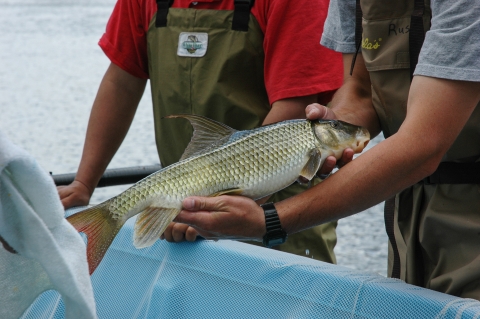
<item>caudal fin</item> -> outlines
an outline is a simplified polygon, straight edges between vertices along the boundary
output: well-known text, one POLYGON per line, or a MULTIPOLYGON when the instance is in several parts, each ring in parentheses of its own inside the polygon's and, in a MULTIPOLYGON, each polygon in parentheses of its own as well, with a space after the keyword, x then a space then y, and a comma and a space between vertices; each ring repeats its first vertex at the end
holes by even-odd
POLYGON ((67 220, 75 227, 77 231, 85 233, 87 237, 87 257, 90 274, 92 274, 98 266, 110 245, 124 223, 123 219, 114 220, 111 216, 112 216, 108 208, 108 202, 106 202, 82 211, 68 217, 67 220))

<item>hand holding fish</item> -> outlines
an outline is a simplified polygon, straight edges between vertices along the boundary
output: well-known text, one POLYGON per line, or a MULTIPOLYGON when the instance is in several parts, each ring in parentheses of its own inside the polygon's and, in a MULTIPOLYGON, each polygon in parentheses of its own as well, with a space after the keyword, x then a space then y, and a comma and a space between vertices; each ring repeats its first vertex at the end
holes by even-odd
POLYGON ((262 208, 253 200, 247 197, 241 196, 220 196, 218 197, 188 197, 182 202, 183 209, 175 219, 175 221, 182 224, 193 225, 198 234, 207 239, 231 239, 249 241, 261 241, 265 232, 265 218, 262 208))
MULTIPOLYGON (((161 234, 160 239, 165 240, 173 243, 186 241, 193 242, 196 240, 199 235, 205 238, 212 239, 218 238, 218 234, 216 238, 213 234, 208 234, 205 232, 199 233, 195 228, 188 225, 175 220, 169 224, 162 235, 161 234)), ((202 209, 208 211, 207 205, 203 205, 202 202, 203 198, 197 198, 196 202, 193 197, 192 200, 194 201, 183 206, 187 211, 191 212, 195 212, 202 207, 202 209)), ((268 197, 266 197, 256 201, 257 207, 260 203, 264 203, 268 197)), ((216 202, 210 204, 208 207, 214 210, 216 202)), ((250 201, 248 197, 246 202, 250 201)), ((210 216, 206 218, 212 218, 210 216)))
MULTIPOLYGON (((320 168, 317 174, 319 176, 326 175, 330 174, 335 167, 341 167, 350 162, 353 158, 355 152, 350 148, 346 148, 343 153, 341 158, 337 162, 337 160, 334 156, 330 156, 326 158, 324 163, 320 168)), ((336 120, 338 119, 336 115, 333 110, 323 105, 316 103, 314 103, 307 106, 305 110, 307 120, 315 120, 319 119, 328 120, 336 120)))

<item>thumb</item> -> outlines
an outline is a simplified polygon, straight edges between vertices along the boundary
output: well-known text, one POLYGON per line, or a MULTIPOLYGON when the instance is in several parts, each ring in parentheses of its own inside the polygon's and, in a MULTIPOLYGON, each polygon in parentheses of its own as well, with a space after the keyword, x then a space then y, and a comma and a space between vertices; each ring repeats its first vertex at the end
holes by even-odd
POLYGON ((308 105, 305 110, 306 114, 306 118, 310 120, 322 119, 326 120, 331 119, 329 120, 337 119, 337 118, 334 112, 329 108, 323 105, 317 103, 313 103, 313 104, 308 105))
POLYGON ((217 210, 217 207, 216 202, 213 198, 203 197, 188 197, 183 200, 183 201, 182 205, 185 210, 194 212, 207 210, 205 211, 212 211, 217 210))

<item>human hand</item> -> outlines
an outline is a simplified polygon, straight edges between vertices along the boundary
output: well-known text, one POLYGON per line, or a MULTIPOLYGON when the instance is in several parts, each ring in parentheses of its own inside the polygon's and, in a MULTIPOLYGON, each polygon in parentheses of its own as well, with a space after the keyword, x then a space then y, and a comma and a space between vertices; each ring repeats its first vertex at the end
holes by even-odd
MULTIPOLYGON (((336 167, 341 167, 353 160, 354 151, 349 148, 344 150, 341 158, 337 162, 337 160, 334 156, 330 156, 326 158, 324 163, 317 173, 317 175, 321 178, 331 173, 332 170, 336 167)), ((306 118, 310 120, 322 119, 327 120, 336 120, 337 117, 333 110, 322 105, 317 103, 314 103, 307 106, 305 110, 306 114, 306 118)))
POLYGON ((59 194, 62 204, 65 209, 76 206, 84 206, 88 205, 92 192, 87 186, 80 182, 75 179, 70 185, 64 186, 57 186, 57 190, 59 194))
POLYGON ((242 196, 229 196, 225 195, 216 197, 189 197, 183 200, 183 209, 174 221, 188 225, 196 229, 199 235, 207 239, 231 239, 240 240, 261 241, 266 231, 263 209, 253 200, 242 196))
POLYGON ((185 240, 193 243, 198 235, 198 232, 194 228, 182 223, 171 222, 167 227, 163 234, 160 237, 160 239, 164 239, 170 242, 181 242, 185 240))

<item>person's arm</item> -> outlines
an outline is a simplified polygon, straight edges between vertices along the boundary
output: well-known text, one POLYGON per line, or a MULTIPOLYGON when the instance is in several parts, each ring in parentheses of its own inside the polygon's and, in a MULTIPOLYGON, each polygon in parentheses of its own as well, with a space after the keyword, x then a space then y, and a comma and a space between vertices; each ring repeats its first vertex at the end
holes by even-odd
POLYGON ((109 163, 118 149, 127 133, 146 85, 146 80, 135 77, 114 64, 111 63, 105 74, 98 91, 91 112, 81 161, 74 181, 70 185, 57 187, 63 206, 67 208, 74 206, 87 205, 94 190, 109 163))
POLYGON ((305 118, 305 109, 307 105, 317 102, 317 94, 305 96, 288 98, 276 101, 272 103, 271 109, 265 118, 262 125, 266 125, 286 120, 295 119, 300 119, 305 118))
MULTIPOLYGON (((407 107, 407 117, 398 132, 372 148, 344 167, 327 180, 304 192, 276 204, 282 227, 289 233, 294 233, 313 226, 360 212, 390 197, 434 172, 444 155, 456 138, 480 100, 480 83, 447 80, 421 76, 416 76, 412 82, 407 107)), ((260 241, 265 233, 265 223, 262 209, 253 201, 247 198, 231 196, 221 196, 216 198, 194 197, 186 198, 183 203, 185 209, 177 216, 176 221, 191 225, 205 238, 239 238, 260 241)))
POLYGON ((299 195, 292 201, 287 200, 277 205, 282 223, 288 232, 296 232, 312 225, 352 215, 383 201, 434 172, 444 155, 451 146, 473 111, 480 99, 480 83, 447 80, 416 75, 412 82, 407 107, 407 117, 398 132, 362 155, 343 168, 322 186, 299 195), (298 218, 298 211, 302 212, 303 219, 298 218), (316 211, 322 212, 316 215, 316 211))

